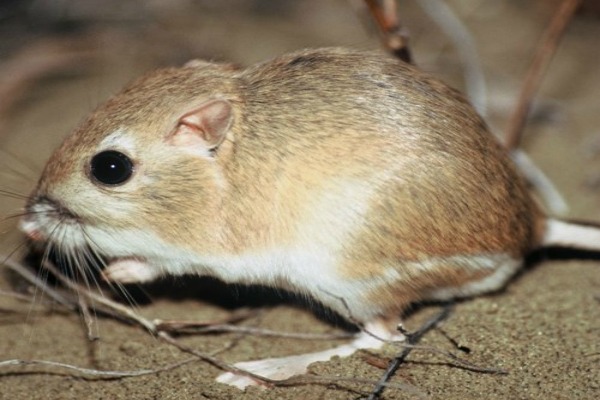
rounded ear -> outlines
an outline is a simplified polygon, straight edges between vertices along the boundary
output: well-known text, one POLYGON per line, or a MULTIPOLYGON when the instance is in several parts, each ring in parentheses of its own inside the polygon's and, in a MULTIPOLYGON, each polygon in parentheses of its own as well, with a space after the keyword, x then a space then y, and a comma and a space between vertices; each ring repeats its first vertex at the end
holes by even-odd
POLYGON ((202 104, 197 108, 181 116, 178 121, 177 126, 172 133, 167 139, 168 143, 175 146, 182 147, 193 152, 199 152, 203 154, 215 149, 223 142, 230 127, 233 119, 232 106, 228 101, 220 99, 213 99, 202 104))

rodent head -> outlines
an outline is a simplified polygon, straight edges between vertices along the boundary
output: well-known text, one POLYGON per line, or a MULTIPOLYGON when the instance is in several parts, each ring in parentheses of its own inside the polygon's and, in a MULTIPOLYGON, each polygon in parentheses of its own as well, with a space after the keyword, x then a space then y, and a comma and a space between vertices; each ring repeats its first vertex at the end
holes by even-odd
POLYGON ((21 222, 22 229, 32 238, 70 250, 87 246, 99 248, 108 256, 135 255, 137 244, 127 242, 127 232, 145 232, 139 238, 152 236, 168 242, 187 242, 206 243, 213 235, 206 234, 216 223, 221 193, 225 185, 216 155, 218 147, 228 139, 234 119, 236 98, 233 72, 216 64, 205 64, 159 70, 139 79, 102 105, 77 128, 52 155, 27 205, 27 215, 21 222))

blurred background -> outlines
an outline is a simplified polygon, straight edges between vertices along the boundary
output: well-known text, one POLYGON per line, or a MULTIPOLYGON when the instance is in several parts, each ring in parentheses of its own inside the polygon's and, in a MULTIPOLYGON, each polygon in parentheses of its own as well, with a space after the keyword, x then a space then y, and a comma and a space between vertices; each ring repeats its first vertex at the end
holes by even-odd
MULTIPOLYGON (((277 0, 230 0, 224 1, 194 0, 103 0, 3 0, 0 6, 0 149, 26 166, 15 167, 22 174, 26 167, 35 177, 52 149, 77 123, 83 116, 133 78, 158 66, 179 65, 192 58, 228 61, 248 65, 295 49, 323 46, 347 46, 365 49, 382 49, 377 29, 362 0, 277 0)), ((398 2, 400 19, 410 36, 410 45, 416 63, 459 89, 474 93, 476 105, 497 134, 501 135, 514 104, 526 70, 543 31, 561 1, 474 0, 468 1, 409 0, 398 2)), ((579 135, 587 135, 578 149, 593 161, 600 142, 595 133, 599 125, 596 99, 600 85, 597 62, 600 58, 598 1, 586 1, 582 6, 567 32, 547 74, 533 110, 525 144, 538 159, 548 152, 537 155, 539 131, 551 131, 576 141, 579 135)), ((590 162, 589 167, 577 174, 591 187, 600 186, 600 166, 590 162)), ((568 155, 551 152, 552 161, 566 160, 568 155)), ((28 187, 33 180, 10 184, 28 187)), ((16 178, 12 172, 6 179, 16 178)))
MULTIPOLYGON (((249 65, 289 51, 310 47, 343 46, 383 51, 378 30, 362 1, 354 0, 2 0, 0 4, 0 189, 28 194, 51 152, 85 115, 132 79, 149 70, 162 66, 180 65, 194 57, 249 65)), ((437 368, 441 365, 415 364, 398 379, 413 378, 430 393, 442 393, 439 398, 536 398, 535 393, 551 398, 589 398, 592 382, 597 382, 597 325, 592 314, 598 310, 598 269, 593 265, 570 266, 545 264, 510 286, 511 295, 481 299, 463 304, 447 330, 473 348, 475 360, 515 371, 505 381, 496 376, 470 375, 461 370, 437 368), (526 388, 512 392, 512 386, 526 388)), ((536 46, 561 0, 399 0, 398 5, 401 22, 410 34, 410 45, 416 64, 458 89, 470 92, 495 134, 503 134, 536 46)), ((600 221, 600 22, 598 1, 585 1, 570 24, 544 78, 526 127, 523 148, 565 197, 570 206, 569 217, 600 221)), ((103 319, 103 340, 93 346, 84 340, 76 314, 30 316, 28 305, 19 304, 23 312, 0 326, 0 353, 17 358, 58 358, 78 364, 89 358, 94 366, 130 369, 133 364, 146 368, 161 351, 167 359, 175 354, 139 332, 137 337, 119 323, 103 319), (134 351, 139 341, 153 351, 134 351)), ((14 391, 29 399, 30 387, 51 387, 63 396, 88 399, 90 382, 13 374, 8 381, 14 391)), ((331 329, 329 325, 315 319, 307 312, 287 308, 271 312, 263 321, 266 327, 295 331, 331 329)), ((143 310, 146 314, 204 318, 202 313, 220 313, 222 309, 200 304, 196 298, 187 302, 160 297, 143 310)), ((189 398, 237 398, 237 394, 200 397, 196 388, 209 388, 216 372, 201 364, 195 369, 184 369, 171 381, 193 394, 189 398), (201 387, 195 383, 201 374, 206 379, 201 387)), ((131 397, 136 382, 154 393, 167 393, 170 384, 151 378, 94 385, 106 398, 131 397)), ((275 351, 274 341, 251 337, 234 350, 248 358, 275 351)), ((11 218, 1 224, 0 249, 5 255, 23 242, 11 218)), ((0 196, 0 215, 19 212, 24 200, 0 196)), ((358 376, 378 377, 379 370, 365 372, 367 365, 359 360, 350 371, 358 376)), ((6 297, 0 297, 0 310, 11 310, 6 297)), ((12 288, 0 273, 0 291, 12 288)), ((312 392, 304 397, 298 391, 296 398, 320 398, 312 392)), ((279 349, 289 350, 289 343, 281 341, 279 349)), ((203 337, 195 345, 205 346, 208 339, 203 337)))

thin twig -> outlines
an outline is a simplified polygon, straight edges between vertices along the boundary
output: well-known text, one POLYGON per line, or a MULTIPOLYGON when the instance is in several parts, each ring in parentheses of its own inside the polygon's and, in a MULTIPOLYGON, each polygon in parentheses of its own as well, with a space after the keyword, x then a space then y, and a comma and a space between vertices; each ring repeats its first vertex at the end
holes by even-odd
MULTIPOLYGON (((102 312, 136 322, 168 344, 173 346, 186 353, 192 354, 194 358, 208 363, 224 371, 248 377, 265 386, 276 387, 296 386, 310 384, 335 385, 344 382, 375 384, 380 392, 385 388, 395 388, 409 392, 419 397, 426 397, 423 393, 411 385, 390 383, 382 379, 378 382, 368 379, 306 375, 295 376, 287 379, 277 380, 263 377, 236 367, 214 356, 232 347, 237 341, 232 341, 223 348, 209 353, 200 352, 181 343, 167 332, 159 329, 161 321, 152 322, 138 315, 134 311, 100 296, 62 276, 54 266, 48 263, 47 269, 54 274, 71 290, 108 308, 102 312), (123 309, 127 309, 127 313, 122 314, 123 309)), ((124 371, 103 371, 78 367, 71 365, 50 361, 34 360, 8 360, 0 362, 0 368, 12 365, 44 365, 74 370, 83 374, 107 379, 146 375, 174 368, 193 360, 189 359, 179 363, 158 369, 150 370, 124 371)), ((479 367, 455 356, 437 349, 414 345, 422 335, 436 323, 443 319, 446 315, 440 315, 437 320, 426 325, 414 334, 409 336, 403 352, 407 354, 412 350, 423 350, 447 356, 457 363, 460 367, 479 372, 503 372, 496 370, 479 367)), ((306 339, 321 339, 344 338, 340 335, 289 334, 259 329, 252 327, 235 327, 221 324, 214 327, 214 331, 238 332, 243 335, 249 334, 256 335, 273 335, 306 339)), ((31 280, 30 273, 26 268, 11 260, 7 260, 6 264, 17 273, 25 276, 46 293, 50 293, 61 298, 56 292, 43 282, 35 277, 31 280)), ((87 303, 77 304, 75 299, 64 300, 73 302, 69 308, 83 310, 88 308, 87 303)), ((248 315, 248 310, 231 317, 232 321, 248 315)), ((203 327, 208 331, 212 331, 211 327, 201 323, 190 323, 194 326, 203 327)), ((172 333, 181 333, 175 328, 172 333)), ((183 329, 185 324, 178 326, 183 329)))
POLYGON ((167 343, 177 348, 183 352, 194 355, 201 360, 211 364, 219 369, 236 374, 248 377, 267 386, 273 386, 277 381, 257 375, 248 371, 238 368, 219 359, 209 354, 201 352, 183 344, 178 341, 167 332, 158 332, 158 337, 167 343))
MULTIPOLYGON (((268 385, 275 385, 277 381, 264 378, 238 368, 223 361, 211 355, 197 351, 184 345, 177 341, 167 332, 159 330, 154 322, 147 319, 141 316, 129 308, 104 297, 83 287, 63 276, 50 262, 45 262, 44 267, 54 275, 65 286, 79 295, 110 309, 122 318, 124 317, 137 323, 166 342, 176 347, 182 351, 186 352, 225 371, 251 377, 253 379, 268 385)), ((23 276, 46 293, 52 293, 52 296, 60 299, 73 310, 82 308, 80 303, 78 306, 74 304, 75 300, 68 300, 64 299, 55 291, 30 272, 23 266, 11 260, 6 260, 5 264, 16 272, 23 276)))
POLYGON ((197 321, 175 320, 170 320, 154 319, 153 322, 157 330, 182 333, 189 329, 194 331, 195 330, 204 328, 208 326, 219 325, 243 321, 249 318, 254 317, 260 312, 260 310, 248 308, 241 308, 232 312, 224 319, 209 321, 197 321))
MULTIPOLYGON (((131 377, 137 377, 156 374, 162 372, 173 370, 198 360, 197 355, 166 366, 154 369, 145 369, 126 371, 117 371, 92 369, 59 362, 44 360, 29 360, 15 359, 0 361, 0 368, 6 368, 14 366, 44 366, 69 370, 77 372, 87 378, 102 379, 119 379, 131 377)), ((295 386, 307 384, 335 385, 341 382, 372 384, 373 380, 350 377, 326 376, 300 376, 280 381, 273 381, 275 386, 295 386)), ((412 385, 393 383, 386 383, 385 386, 391 388, 400 389, 418 396, 424 399, 425 395, 412 385)))
POLYGON ((20 293, 13 291, 8 291, 1 289, 0 290, 0 296, 8 297, 32 303, 34 300, 31 296, 20 293))
POLYGON ((192 357, 160 368, 152 369, 145 369, 126 371, 120 371, 100 370, 80 367, 73 365, 59 362, 44 360, 27 360, 15 359, 0 361, 0 368, 14 366, 27 366, 31 365, 46 366, 65 369, 75 371, 89 377, 108 379, 132 377, 136 377, 153 374, 178 368, 197 360, 197 357, 192 357))
MULTIPOLYGON (((478 113, 485 119, 487 115, 487 87, 481 63, 473 37, 467 28, 444 1, 438 0, 422 0, 417 3, 437 24, 444 33, 449 37, 457 51, 463 67, 465 87, 468 98, 478 113)), ((517 148, 512 148, 511 156, 527 179, 541 196, 551 213, 555 215, 565 215, 568 211, 568 206, 564 198, 548 178, 529 158, 525 153, 517 148)), ((496 134, 498 129, 491 129, 496 134)), ((487 121, 491 128, 490 121, 487 121)))
POLYGON ((443 329, 441 327, 437 327, 437 331, 445 338, 458 350, 467 354, 471 352, 471 350, 468 346, 462 345, 454 338, 443 329))
POLYGON ((94 328, 95 322, 94 324, 95 319, 92 316, 87 302, 83 296, 78 296, 79 309, 81 313, 82 321, 86 329, 87 337, 89 341, 94 341, 99 339, 98 335, 94 333, 94 328))
POLYGON ((519 147, 526 121, 527 116, 531 107, 533 98, 539 87, 544 73, 548 66, 551 59, 555 52, 559 42, 574 14, 581 3, 581 0, 564 0, 558 8, 543 36, 527 73, 516 105, 514 111, 509 120, 506 130, 505 138, 506 148, 513 149, 519 147))
POLYGON ((374 400, 378 399, 385 388, 385 385, 404 361, 413 349, 411 346, 419 342, 424 335, 435 327, 449 316, 452 310, 452 306, 446 306, 442 311, 432 318, 427 321, 415 332, 407 336, 406 339, 408 346, 406 346, 398 356, 393 359, 388 368, 372 392, 367 399, 370 400, 374 400))
MULTIPOLYGON (((286 379, 278 380, 263 377, 242 369, 236 367, 206 353, 200 352, 181 343, 165 332, 159 332, 158 336, 166 342, 176 347, 182 351, 196 356, 200 359, 213 365, 222 370, 244 376, 246 376, 267 387, 285 387, 312 384, 330 385, 342 382, 363 383, 367 384, 376 383, 372 380, 352 377, 304 375, 294 376, 286 379)), ((413 393, 424 395, 412 386, 408 385, 385 382, 381 384, 386 387, 408 390, 413 393)))
POLYGON ((44 268, 48 270, 64 285, 75 292, 88 298, 89 300, 107 307, 114 312, 118 312, 123 317, 136 322, 151 333, 156 333, 156 325, 150 320, 143 317, 130 308, 124 305, 103 296, 102 295, 86 289, 70 280, 58 271, 49 261, 44 263, 44 268))
POLYGON ((24 266, 0 254, 0 256, 4 260, 3 264, 39 289, 57 303, 70 310, 75 311, 77 307, 72 299, 66 297, 61 293, 49 287, 45 281, 41 279, 24 266))
MULTIPOLYGON (((44 264, 44 268, 49 271, 67 288, 80 296, 84 296, 89 300, 104 307, 101 311, 109 315, 123 319, 134 321, 152 333, 156 333, 156 328, 152 321, 143 317, 128 307, 89 290, 68 279, 49 262, 47 260, 44 264)), ((27 268, 11 259, 0 255, 4 261, 3 262, 6 266, 37 287, 54 300, 68 309, 74 311, 81 310, 79 301, 72 297, 69 297, 47 285, 45 281, 41 279, 27 268)))
POLYGON ((255 327, 242 326, 227 324, 219 324, 190 327, 181 325, 174 328, 162 325, 157 325, 157 329, 163 331, 175 332, 179 334, 184 333, 241 333, 256 336, 276 337, 303 340, 334 340, 351 338, 355 334, 349 333, 316 334, 308 333, 303 333, 285 332, 255 327))
MULTIPOLYGON (((507 374, 506 370, 496 368, 482 367, 460 358, 449 352, 432 347, 418 345, 416 344, 425 333, 432 328, 436 327, 437 323, 430 326, 431 323, 440 322, 446 318, 451 311, 452 306, 446 307, 438 316, 433 318, 421 327, 420 330, 410 335, 404 332, 402 332, 407 338, 406 342, 402 341, 387 340, 376 335, 361 326, 360 322, 355 319, 345 299, 327 291, 321 288, 322 291, 335 298, 340 301, 346 310, 346 317, 352 322, 361 327, 361 331, 383 342, 403 348, 401 355, 406 352, 405 358, 412 350, 426 351, 435 354, 441 355, 450 359, 457 364, 456 366, 476 372, 500 374, 507 374)), ((382 384, 383 379, 378 383, 382 384)), ((394 373, 391 371, 390 376, 394 373)))
POLYGON ((384 44, 390 53, 401 60, 409 63, 413 62, 411 53, 408 44, 408 36, 405 29, 401 25, 398 17, 396 0, 365 0, 368 7, 380 30, 384 44))
POLYGON ((415 351, 423 351, 449 358, 452 362, 447 364, 447 365, 468 370, 475 372, 490 374, 497 374, 501 375, 508 374, 507 370, 499 368, 480 366, 469 361, 463 359, 450 352, 433 347, 428 346, 404 344, 400 343, 399 345, 405 349, 409 349, 415 351))

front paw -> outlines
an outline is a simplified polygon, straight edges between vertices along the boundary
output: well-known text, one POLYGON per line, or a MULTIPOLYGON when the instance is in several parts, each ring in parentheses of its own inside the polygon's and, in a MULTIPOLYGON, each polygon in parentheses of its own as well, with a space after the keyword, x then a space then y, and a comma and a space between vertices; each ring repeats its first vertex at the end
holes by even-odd
POLYGON ((109 263, 103 271, 102 274, 103 279, 110 282, 114 282, 126 284, 148 282, 155 279, 158 275, 158 270, 154 267, 146 262, 135 259, 118 259, 109 263))

